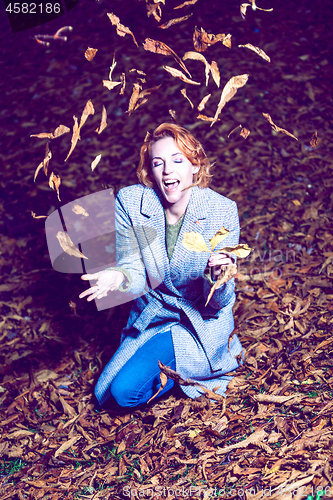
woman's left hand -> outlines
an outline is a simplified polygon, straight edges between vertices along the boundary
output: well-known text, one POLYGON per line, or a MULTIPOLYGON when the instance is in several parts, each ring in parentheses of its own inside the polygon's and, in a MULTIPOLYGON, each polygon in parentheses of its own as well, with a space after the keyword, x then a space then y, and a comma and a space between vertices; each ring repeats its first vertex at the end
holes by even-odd
POLYGON ((211 269, 212 280, 216 280, 218 277, 227 266, 231 264, 234 264, 234 260, 231 255, 232 254, 224 253, 215 253, 210 256, 210 257, 207 264, 208 268, 212 268, 211 269))

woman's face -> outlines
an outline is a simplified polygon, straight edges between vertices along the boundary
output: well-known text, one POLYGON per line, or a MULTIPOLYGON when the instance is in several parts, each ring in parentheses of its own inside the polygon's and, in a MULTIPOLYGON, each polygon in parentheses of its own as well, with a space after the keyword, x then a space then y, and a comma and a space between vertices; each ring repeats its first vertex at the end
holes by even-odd
POLYGON ((190 197, 191 188, 183 192, 181 191, 193 183, 193 175, 198 172, 199 168, 192 165, 191 163, 181 151, 172 137, 165 137, 153 144, 151 152, 151 167, 152 175, 166 202, 167 208, 173 205, 177 205, 185 211, 190 197))

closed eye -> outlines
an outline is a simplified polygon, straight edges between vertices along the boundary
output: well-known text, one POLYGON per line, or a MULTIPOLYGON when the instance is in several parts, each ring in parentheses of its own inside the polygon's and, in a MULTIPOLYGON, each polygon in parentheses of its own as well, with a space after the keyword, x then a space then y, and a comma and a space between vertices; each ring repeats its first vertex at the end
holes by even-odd
POLYGON ((153 167, 157 167, 162 165, 164 163, 161 161, 154 161, 152 165, 153 167))

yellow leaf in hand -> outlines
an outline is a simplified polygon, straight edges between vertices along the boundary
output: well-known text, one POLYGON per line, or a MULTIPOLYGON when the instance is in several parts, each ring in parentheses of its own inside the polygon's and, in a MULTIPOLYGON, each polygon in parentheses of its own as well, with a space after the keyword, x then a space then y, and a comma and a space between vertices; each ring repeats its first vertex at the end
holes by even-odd
POLYGON ((198 233, 194 232, 189 232, 184 235, 182 242, 183 246, 187 249, 191 251, 202 252, 210 252, 210 251, 207 246, 202 235, 198 233))
POLYGON ((226 247, 218 251, 218 253, 232 253, 238 257, 240 258, 244 258, 248 256, 252 250, 247 244, 239 244, 234 246, 226 247))
POLYGON ((216 247, 216 246, 228 236, 229 232, 223 225, 210 240, 212 252, 216 247))

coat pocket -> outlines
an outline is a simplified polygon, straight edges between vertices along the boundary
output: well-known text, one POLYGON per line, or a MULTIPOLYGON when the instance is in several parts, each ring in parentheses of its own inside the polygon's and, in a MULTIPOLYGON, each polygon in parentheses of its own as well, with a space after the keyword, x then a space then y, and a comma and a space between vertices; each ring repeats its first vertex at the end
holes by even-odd
POLYGON ((140 331, 142 331, 146 330, 148 326, 151 322, 153 318, 157 315, 162 307, 162 304, 158 301, 152 300, 144 308, 139 316, 133 324, 132 326, 140 331))

